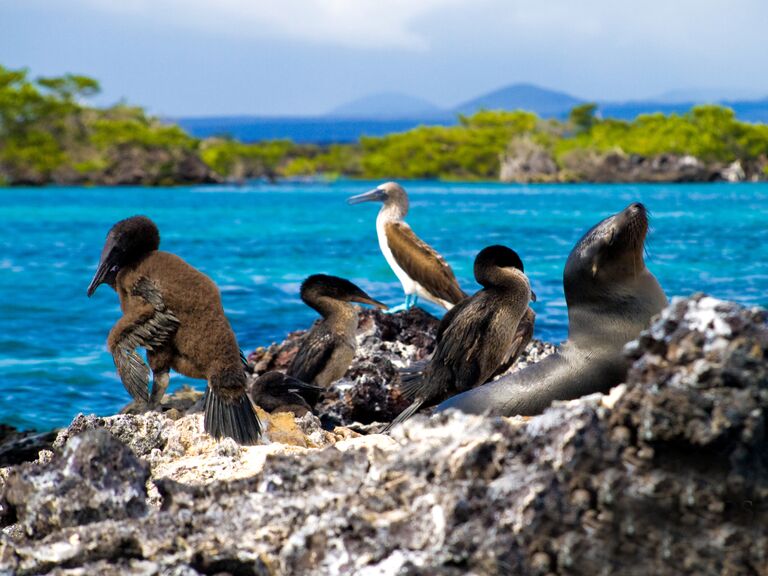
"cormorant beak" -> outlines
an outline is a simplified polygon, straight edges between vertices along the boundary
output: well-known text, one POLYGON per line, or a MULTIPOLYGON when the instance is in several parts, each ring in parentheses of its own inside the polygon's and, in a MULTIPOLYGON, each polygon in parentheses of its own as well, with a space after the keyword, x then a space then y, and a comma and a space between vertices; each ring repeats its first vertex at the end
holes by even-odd
POLYGON ((365 202, 376 201, 384 201, 387 199, 387 195, 385 191, 379 188, 370 191, 359 195, 353 196, 347 199, 348 204, 352 205, 361 203, 365 202))
POLYGON ((105 244, 97 270, 87 290, 87 296, 91 297, 99 285, 106 283, 114 287, 117 274, 119 271, 119 262, 122 251, 118 247, 116 243, 113 239, 109 238, 105 244))
POLYGON ((290 391, 295 391, 299 392, 303 391, 308 392, 322 392, 326 389, 310 384, 308 384, 296 378, 286 375, 285 376, 283 382, 283 386, 290 391))
POLYGON ((383 310, 388 309, 387 305, 370 297, 366 295, 357 295, 350 297, 350 301, 359 303, 368 304, 376 307, 383 310))

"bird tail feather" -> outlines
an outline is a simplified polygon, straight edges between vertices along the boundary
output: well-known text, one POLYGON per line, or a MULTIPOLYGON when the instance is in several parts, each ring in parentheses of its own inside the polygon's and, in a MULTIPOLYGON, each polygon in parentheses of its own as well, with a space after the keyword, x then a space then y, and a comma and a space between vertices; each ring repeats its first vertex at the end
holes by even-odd
POLYGON ((405 398, 412 399, 421 391, 423 385, 424 373, 431 359, 430 357, 422 360, 413 362, 409 366, 399 370, 400 380, 401 382, 399 388, 401 393, 405 398))
POLYGON ((204 429, 212 436, 217 439, 224 437, 231 437, 238 443, 244 445, 252 445, 258 442, 261 432, 261 425, 253 407, 244 389, 231 400, 217 391, 218 386, 209 385, 206 393, 204 405, 204 429))
POLYGON ((383 429, 381 433, 386 434, 390 432, 392 428, 400 424, 408 419, 416 413, 421 407, 423 403, 421 400, 417 400, 402 412, 390 423, 383 429))

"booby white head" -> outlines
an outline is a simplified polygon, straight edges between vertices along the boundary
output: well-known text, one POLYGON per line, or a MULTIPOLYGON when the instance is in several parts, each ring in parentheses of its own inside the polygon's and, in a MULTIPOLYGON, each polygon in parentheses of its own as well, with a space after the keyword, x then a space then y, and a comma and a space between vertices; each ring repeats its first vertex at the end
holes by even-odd
POLYGON ((408 197, 404 189, 396 182, 387 182, 366 193, 349 198, 347 203, 352 204, 375 201, 384 203, 377 217, 377 233, 381 250, 391 268, 402 284, 405 294, 405 301, 402 305, 388 309, 390 313, 409 309, 417 303, 419 297, 449 309, 467 296, 461 289, 451 268, 435 250, 415 235, 409 225, 403 221, 409 209, 408 197))

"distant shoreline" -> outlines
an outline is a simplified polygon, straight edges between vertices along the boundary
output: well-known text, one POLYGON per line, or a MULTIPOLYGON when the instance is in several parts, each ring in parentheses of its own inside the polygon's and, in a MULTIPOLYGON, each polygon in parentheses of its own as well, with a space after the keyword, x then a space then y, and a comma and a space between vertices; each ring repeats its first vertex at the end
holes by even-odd
MULTIPOLYGON (((58 78, 28 80, 26 70, 0 69, 0 185, 96 185, 165 186, 303 178, 357 178, 381 180, 431 179, 453 181, 640 183, 732 181, 760 181, 768 179, 768 125, 740 122, 733 109, 716 105, 696 106, 681 114, 646 114, 631 121, 600 117, 598 104, 584 103, 572 107, 565 118, 546 117, 522 110, 481 110, 468 115, 456 114, 452 123, 426 124, 418 120, 369 120, 367 126, 382 132, 365 136, 359 119, 334 117, 315 120, 290 120, 287 124, 302 125, 306 141, 327 140, 326 144, 306 143, 287 137, 285 120, 260 124, 274 130, 271 138, 251 143, 247 133, 235 139, 223 134, 225 119, 198 119, 195 129, 204 133, 202 138, 188 133, 184 125, 170 124, 148 115, 142 108, 121 104, 104 109, 83 105, 84 99, 99 92, 98 81, 84 76, 68 75, 58 78), (333 141, 350 137, 346 144, 333 141)), ((231 128, 243 119, 235 116, 231 128)))

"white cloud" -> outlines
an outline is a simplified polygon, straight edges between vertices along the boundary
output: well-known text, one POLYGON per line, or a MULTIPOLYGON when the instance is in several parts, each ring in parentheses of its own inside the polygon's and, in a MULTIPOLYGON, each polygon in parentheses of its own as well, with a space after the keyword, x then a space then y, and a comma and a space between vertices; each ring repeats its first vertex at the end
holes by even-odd
POLYGON ((396 48, 412 50, 428 49, 428 39, 414 29, 414 23, 435 11, 460 2, 460 0, 118 0, 79 0, 89 6, 103 11, 116 12, 126 16, 145 17, 165 25, 191 27, 218 33, 225 32, 253 38, 282 38, 328 45, 363 48, 396 48))

